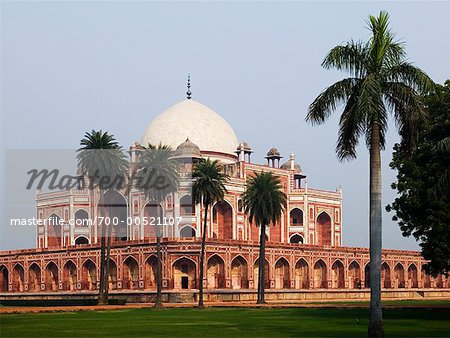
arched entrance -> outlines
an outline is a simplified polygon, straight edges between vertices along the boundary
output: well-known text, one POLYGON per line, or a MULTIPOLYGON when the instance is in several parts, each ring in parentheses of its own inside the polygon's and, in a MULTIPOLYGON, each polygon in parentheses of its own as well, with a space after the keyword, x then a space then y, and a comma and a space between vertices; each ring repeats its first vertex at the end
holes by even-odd
POLYGON ((135 289, 139 288, 139 271, 138 264, 135 258, 134 258, 130 256, 124 261, 123 265, 123 269, 122 288, 125 289, 135 289))
POLYGON ((298 289, 309 289, 309 267, 307 263, 304 259, 301 259, 296 263, 295 268, 295 288, 298 289))
POLYGON ((219 201, 214 205, 213 212, 213 231, 219 239, 233 239, 233 211, 231 205, 225 201, 219 201))
POLYGON ((77 269, 74 263, 70 260, 68 261, 67 261, 63 268, 63 289, 65 290, 69 290, 71 291, 76 290, 77 273, 77 269))
POLYGON ((117 288, 117 266, 114 260, 110 258, 109 261, 108 281, 108 288, 109 290, 113 290, 117 288))
POLYGON ((87 245, 89 244, 89 240, 84 236, 78 236, 75 240, 75 245, 87 245))
POLYGON ((85 290, 96 290, 97 288, 97 269, 95 264, 92 260, 88 259, 83 263, 82 268, 82 289, 85 290))
POLYGON ((186 225, 180 229, 180 237, 183 238, 191 238, 196 236, 195 229, 189 225, 186 225))
POLYGON ((188 225, 184 226, 180 229, 180 237, 183 238, 191 238, 196 237, 196 232, 194 228, 188 225))
POLYGON ((8 292, 9 290, 9 275, 8 270, 5 265, 0 265, 0 292, 8 292))
POLYGON ((207 266, 207 284, 208 288, 225 288, 225 272, 224 261, 218 255, 214 255, 208 259, 207 266))
POLYGON ((431 276, 428 274, 427 274, 425 269, 423 265, 422 267, 421 272, 421 277, 423 288, 431 288, 431 276))
POLYGON ((391 288, 391 276, 390 269, 389 265, 385 262, 381 265, 381 287, 386 289, 391 288))
POLYGON ((89 216, 86 210, 82 209, 80 209, 76 211, 74 215, 75 217, 75 226, 80 227, 85 227, 89 225, 89 216))
POLYGON ((325 263, 323 260, 319 260, 315 263, 314 268, 314 288, 326 288, 328 287, 327 278, 327 268, 325 263))
POLYGON ((32 292, 39 292, 41 289, 41 270, 38 264, 36 263, 32 263, 29 268, 28 280, 29 286, 29 291, 32 292))
POLYGON ((331 270, 332 276, 331 280, 332 282, 332 288, 336 288, 341 289, 345 288, 344 266, 342 262, 338 260, 337 260, 333 263, 332 268, 332 272, 331 270))
POLYGON ((16 264, 13 269, 13 282, 12 284, 14 293, 15 292, 23 292, 24 290, 24 280, 25 274, 22 265, 18 264, 16 264))
POLYGON ((318 245, 327 245, 327 246, 331 245, 331 219, 329 215, 325 212, 321 212, 317 218, 318 241, 318 245))
POLYGON ((353 261, 349 266, 349 287, 352 288, 357 289, 361 289, 362 285, 361 284, 361 270, 359 264, 355 261, 353 261))
POLYGON ((370 288, 370 263, 367 263, 364 270, 364 278, 365 276, 364 287, 366 288, 370 288))
MULTIPOLYGON (((152 238, 156 237, 156 225, 158 221, 158 217, 161 219, 163 216, 163 210, 161 205, 153 201, 147 203, 144 209, 144 238, 152 238)), ((162 221, 159 222, 162 223, 162 221)))
POLYGON ((290 288, 290 275, 289 271, 290 269, 289 264, 286 259, 282 258, 281 258, 276 262, 275 267, 275 288, 278 289, 286 289, 290 288))
MULTIPOLYGON (((103 200, 99 200, 99 214, 105 216, 104 224, 107 226, 111 226, 111 242, 123 241, 127 240, 128 236, 127 223, 127 204, 125 198, 117 191, 113 189, 110 189, 104 193, 103 200)), ((101 226, 99 225, 98 233, 100 238, 102 233, 101 226)), ((108 236, 108 233, 105 235, 108 236)))
POLYGON ((395 287, 398 288, 404 288, 405 286, 405 282, 404 269, 402 264, 400 263, 399 263, 395 266, 394 270, 395 282, 395 287))
POLYGON ((418 288, 418 273, 416 265, 413 263, 409 266, 408 271, 408 284, 410 288, 418 288))
POLYGON ((177 261, 173 263, 174 287, 176 289, 194 289, 197 287, 196 282, 196 267, 193 261, 186 258, 182 258, 177 260, 177 261))
MULTIPOLYGON (((265 272, 265 276, 264 277, 265 281, 264 286, 265 284, 265 288, 270 288, 270 285, 269 264, 267 260, 265 260, 264 268, 265 272)), ((254 266, 254 286, 257 290, 258 287, 259 263, 259 258, 255 261, 254 266)))
POLYGON ((303 212, 301 209, 297 208, 293 208, 290 212, 290 226, 303 226, 303 212))
POLYGON ((157 286, 157 257, 153 255, 149 257, 148 257, 146 261, 145 262, 145 277, 144 275, 145 282, 145 286, 143 286, 147 289, 155 289, 157 286))
POLYGON ((53 262, 51 262, 47 264, 45 271, 45 278, 46 290, 51 291, 57 291, 59 287, 59 280, 58 269, 57 265, 53 262))
POLYGON ((298 234, 295 234, 291 236, 289 240, 290 243, 301 244, 305 243, 304 242, 303 238, 302 236, 298 234))
POLYGON ((180 216, 190 216, 195 215, 195 205, 193 202, 191 195, 184 195, 180 200, 180 216))
POLYGON ((248 288, 248 267, 247 263, 243 257, 239 256, 238 256, 233 259, 231 266, 231 280, 232 288, 235 289, 243 289, 248 288))
POLYGON ((47 223, 47 241, 48 247, 61 247, 62 241, 61 236, 62 238, 61 225, 61 220, 59 216, 53 213, 49 217, 46 221, 47 223))

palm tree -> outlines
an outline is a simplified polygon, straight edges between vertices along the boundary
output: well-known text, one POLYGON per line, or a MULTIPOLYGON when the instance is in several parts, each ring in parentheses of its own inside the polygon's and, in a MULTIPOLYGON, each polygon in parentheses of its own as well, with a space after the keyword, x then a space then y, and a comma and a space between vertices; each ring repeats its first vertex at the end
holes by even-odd
MULTIPOLYGON (((177 191, 179 182, 179 179, 176 161, 172 157, 171 147, 166 145, 160 145, 156 147, 150 144, 140 153, 136 168, 140 173, 139 178, 141 183, 137 185, 137 188, 144 193, 148 201, 154 201, 159 205, 165 200, 168 195, 177 191), (165 180, 157 185, 152 182, 153 177, 165 180), (151 184, 141 184, 147 182, 151 184)), ((162 307, 162 268, 161 245, 161 226, 160 221, 156 221, 157 267, 156 275, 157 283, 157 295, 155 303, 155 307, 162 307)))
POLYGON ((244 212, 249 215, 249 220, 251 224, 254 220, 256 225, 260 227, 260 245, 258 263, 258 293, 257 304, 265 304, 265 254, 266 228, 270 223, 274 224, 280 219, 283 208, 286 206, 286 195, 282 190, 282 185, 278 177, 274 176, 272 172, 260 172, 251 177, 247 185, 246 191, 243 195, 244 212))
MULTIPOLYGON (((92 130, 91 132, 86 132, 83 139, 80 142, 81 147, 77 150, 77 158, 79 170, 83 176, 87 176, 90 182, 88 188, 92 190, 95 185, 100 189, 100 197, 103 201, 99 204, 103 206, 103 214, 105 214, 104 205, 104 192, 109 189, 118 188, 122 182, 128 169, 128 162, 120 146, 113 136, 105 132, 92 130)), ((108 227, 108 250, 106 250, 106 222, 104 219, 101 225, 101 246, 100 269, 100 286, 98 304, 106 304, 108 300, 109 251, 111 238, 111 227, 108 227)))
POLYGON ((370 215, 369 219, 370 235, 370 270, 371 292, 369 336, 383 336, 381 302, 381 231, 382 227, 381 202, 381 162, 380 151, 385 147, 385 134, 387 130, 388 110, 392 112, 401 137, 409 147, 413 146, 418 125, 426 121, 426 115, 420 96, 434 89, 434 83, 425 73, 405 60, 406 55, 403 43, 394 40, 394 35, 389 28, 389 15, 382 11, 378 17, 370 16, 368 23, 372 36, 368 43, 351 41, 332 49, 325 58, 322 65, 325 69, 335 68, 350 73, 350 77, 337 82, 323 91, 310 105, 306 119, 313 124, 322 124, 339 105, 343 103, 343 111, 340 118, 339 133, 336 149, 339 160, 354 159, 357 155, 356 149, 360 136, 364 135, 370 152, 370 215))
POLYGON ((204 208, 204 213, 202 239, 200 261, 199 284, 199 299, 198 308, 204 308, 203 295, 203 280, 204 270, 205 246, 207 227, 207 220, 208 210, 214 203, 223 199, 226 192, 225 184, 229 178, 229 176, 221 171, 222 169, 217 160, 212 161, 208 158, 195 164, 192 176, 193 180, 192 191, 193 202, 196 204, 202 204, 204 208))

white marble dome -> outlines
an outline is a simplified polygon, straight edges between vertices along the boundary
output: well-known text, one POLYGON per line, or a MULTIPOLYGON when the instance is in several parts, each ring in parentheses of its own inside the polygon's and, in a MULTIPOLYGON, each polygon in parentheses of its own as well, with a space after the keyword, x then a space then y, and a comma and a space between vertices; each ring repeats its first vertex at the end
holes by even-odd
POLYGON ((229 154, 234 154, 238 145, 238 140, 231 126, 217 113, 208 107, 192 99, 188 99, 174 105, 155 117, 148 126, 141 139, 141 145, 146 146, 150 143, 155 145, 162 144, 168 145, 175 149, 182 143, 188 139, 199 147, 201 151, 211 151, 229 154))

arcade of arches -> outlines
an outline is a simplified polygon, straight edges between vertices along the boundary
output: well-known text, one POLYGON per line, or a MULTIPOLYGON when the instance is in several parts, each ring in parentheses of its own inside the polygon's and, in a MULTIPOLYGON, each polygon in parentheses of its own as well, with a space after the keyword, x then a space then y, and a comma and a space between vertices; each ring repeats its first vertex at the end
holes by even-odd
MULTIPOLYGON (((368 249, 359 249, 358 257, 350 259, 342 255, 342 248, 325 251, 316 246, 304 246, 300 249, 297 244, 291 244, 287 247, 267 246, 265 269, 265 288, 270 289, 361 289, 368 288, 370 284, 369 278, 368 249), (286 254, 281 253, 286 249, 286 254)), ((0 256, 0 292, 38 292, 75 291, 79 290, 94 291, 99 287, 99 273, 98 258, 94 259, 89 257, 98 257, 98 251, 87 246, 78 246, 68 254, 64 251, 60 252, 36 252, 35 256, 28 252, 16 255, 0 256)), ((258 257, 253 254, 258 252, 258 245, 243 245, 239 247, 217 246, 217 242, 211 242, 207 247, 204 286, 209 289, 256 289, 258 277, 258 257)), ((109 290, 156 290, 156 258, 154 244, 143 246, 116 243, 109 264, 109 290)), ((426 274, 423 269, 425 262, 419 253, 411 252, 406 261, 395 261, 398 254, 396 250, 388 250, 383 253, 386 259, 382 264, 381 281, 383 289, 445 288, 449 288, 449 280, 444 276, 432 277, 426 274)), ((192 252, 200 252, 200 240, 186 239, 185 246, 182 239, 177 247, 162 239, 163 261, 163 288, 168 289, 198 289, 198 255, 192 252)), ((402 252, 404 256, 409 252, 402 252)))

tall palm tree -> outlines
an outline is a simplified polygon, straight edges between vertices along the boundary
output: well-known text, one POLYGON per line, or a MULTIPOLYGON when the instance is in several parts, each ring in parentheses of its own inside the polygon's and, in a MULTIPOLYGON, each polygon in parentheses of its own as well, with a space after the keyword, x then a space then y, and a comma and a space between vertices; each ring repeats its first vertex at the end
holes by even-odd
POLYGON ((199 299, 198 308, 204 308, 203 295, 203 280, 204 270, 205 246, 207 227, 207 222, 208 210, 214 203, 223 199, 226 192, 225 184, 228 180, 229 176, 221 171, 222 168, 219 164, 217 160, 212 161, 208 158, 195 164, 192 176, 193 179, 192 190, 193 203, 198 204, 202 204, 204 208, 203 228, 200 260, 199 287, 199 299))
MULTIPOLYGON (((78 165, 81 175, 89 177, 89 189, 93 189, 96 185, 100 192, 100 196, 103 214, 105 214, 104 203, 104 192, 109 189, 118 188, 126 174, 128 169, 128 162, 120 146, 112 134, 105 132, 92 130, 91 132, 86 132, 83 139, 80 142, 81 147, 77 150, 77 157, 78 165)), ((99 304, 106 304, 108 300, 109 250, 107 250, 106 237, 108 238, 108 248, 110 248, 110 239, 111 227, 108 227, 108 236, 107 235, 106 223, 111 223, 103 220, 101 227, 101 244, 100 273, 99 304)))
POLYGON ((420 69, 407 62, 404 44, 394 40, 394 35, 389 28, 389 15, 383 11, 376 17, 370 15, 368 23, 372 36, 367 43, 351 41, 332 49, 325 58, 322 65, 325 69, 335 68, 350 73, 349 77, 335 83, 323 91, 310 105, 306 119, 313 124, 321 124, 343 103, 343 111, 340 118, 339 133, 336 149, 339 160, 353 159, 357 157, 356 147, 361 136, 365 135, 366 143, 370 153, 370 215, 369 219, 370 235, 370 270, 371 292, 369 336, 383 336, 381 302, 381 233, 382 225, 381 202, 381 162, 380 151, 385 147, 385 134, 387 130, 388 111, 392 111, 393 117, 399 130, 400 135, 411 148, 413 146, 418 125, 427 119, 420 96, 434 89, 433 81, 420 69))
MULTIPOLYGON (((177 163, 172 157, 172 151, 170 146, 162 145, 156 146, 149 144, 147 148, 140 152, 136 170, 137 169, 139 173, 139 182, 137 188, 145 195, 147 200, 156 202, 158 206, 171 194, 177 191, 179 183, 179 177, 177 167, 177 163), (152 184, 152 178, 160 178, 164 180, 161 184, 152 184), (145 184, 147 182, 151 184, 145 184)), ((160 221, 156 221, 157 267, 156 275, 157 283, 157 295, 155 303, 155 307, 162 307, 162 268, 161 245, 161 226, 160 221)))
POLYGON ((258 263, 258 294, 257 303, 261 304, 265 303, 265 254, 266 228, 270 223, 275 224, 280 219, 283 209, 286 205, 286 195, 282 190, 282 185, 278 177, 274 176, 272 172, 263 172, 254 174, 248 182, 246 190, 243 195, 244 212, 248 214, 250 223, 254 220, 256 225, 260 227, 260 245, 258 263))

